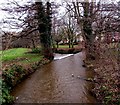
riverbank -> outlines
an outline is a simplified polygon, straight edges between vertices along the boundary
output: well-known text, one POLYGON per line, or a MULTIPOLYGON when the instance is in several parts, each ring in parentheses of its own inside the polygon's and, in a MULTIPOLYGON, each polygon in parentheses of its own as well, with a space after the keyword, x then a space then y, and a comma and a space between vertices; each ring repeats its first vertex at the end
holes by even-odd
POLYGON ((14 48, 16 49, 12 49, 6 50, 1 52, 2 56, 2 58, 1 58, 3 63, 2 64, 2 70, 1 72, 2 78, 0 78, 0 84, 2 84, 1 91, 2 89, 2 93, 0 99, 0 103, 2 103, 2 105, 11 104, 14 99, 14 97, 10 95, 10 93, 14 86, 15 86, 19 83, 24 79, 25 79, 31 74, 37 70, 37 69, 50 62, 51 61, 45 58, 43 58, 43 57, 38 50, 33 50, 25 48, 14 48))
MULTIPOLYGON (((2 51, 1 50, 2 59, 1 57, 2 63, 2 71, 0 72, 2 76, 2 79, 0 80, 3 85, 2 86, 2 93, 3 93, 0 98, 3 104, 7 104, 11 103, 14 99, 14 97, 10 96, 10 92, 14 86, 15 86, 19 83, 24 79, 26 78, 36 70, 43 65, 50 62, 48 59, 43 58, 43 55, 42 57, 40 49, 36 48, 36 49, 18 48, 12 48, 14 49, 10 49, 2 51)), ((72 49, 69 49, 69 50, 65 48, 62 50, 67 51, 69 52, 67 53, 71 53, 68 51, 72 49)))
POLYGON ((119 53, 116 49, 106 48, 102 54, 101 52, 99 59, 95 60, 93 63, 95 69, 94 70, 95 74, 95 78, 94 78, 98 83, 99 84, 95 84, 95 88, 93 90, 93 94, 94 92, 98 101, 106 104, 115 105, 120 105, 120 64, 118 60, 119 56, 118 58, 119 53))

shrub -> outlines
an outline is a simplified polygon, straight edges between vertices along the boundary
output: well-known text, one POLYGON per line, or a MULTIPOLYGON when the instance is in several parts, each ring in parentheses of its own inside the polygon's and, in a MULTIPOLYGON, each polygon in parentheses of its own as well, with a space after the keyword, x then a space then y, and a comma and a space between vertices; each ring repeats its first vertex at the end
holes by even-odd
POLYGON ((12 65, 10 69, 6 70, 3 71, 2 76, 4 80, 10 88, 11 87, 12 87, 16 85, 16 83, 20 81, 20 80, 23 76, 25 74, 24 71, 23 67, 20 65, 14 65, 16 64, 12 65))
POLYGON ((39 48, 33 48, 31 52, 32 53, 41 53, 41 49, 39 48))
POLYGON ((1 105, 6 105, 12 103, 14 99, 13 96, 10 95, 10 89, 5 82, 1 79, 0 80, 1 89, 0 90, 2 90, 2 92, 0 92, 0 101, 1 105))
POLYGON ((57 48, 56 53, 65 54, 70 54, 75 53, 75 49, 73 48, 67 48, 65 49, 58 49, 57 48))
POLYGON ((34 63, 31 68, 34 70, 35 70, 39 67, 38 63, 34 63))
POLYGON ((70 52, 70 54, 74 52, 75 49, 74 48, 70 48, 68 51, 69 54, 70 52))
POLYGON ((2 76, 3 79, 0 79, 0 86, 2 83, 1 91, 2 89, 2 95, 0 95, 0 103, 2 103, 2 105, 6 105, 12 103, 14 99, 13 96, 10 95, 10 91, 14 85, 15 86, 19 81, 20 83, 20 81, 23 77, 25 75, 25 71, 21 65, 17 65, 13 64, 10 69, 7 69, 3 71, 2 76))

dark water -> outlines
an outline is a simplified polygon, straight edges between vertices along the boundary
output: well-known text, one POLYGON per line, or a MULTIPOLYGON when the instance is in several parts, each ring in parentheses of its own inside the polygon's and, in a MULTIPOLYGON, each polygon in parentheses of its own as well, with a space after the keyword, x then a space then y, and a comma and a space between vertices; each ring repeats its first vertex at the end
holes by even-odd
MULTIPOLYGON (((75 54, 63 59, 57 60, 54 61, 49 64, 46 65, 39 69, 27 79, 14 88, 14 89, 11 94, 16 97, 17 97, 17 101, 16 99, 15 103, 94 103, 95 101, 95 99, 89 94, 89 90, 91 89, 92 84, 84 80, 78 78, 77 76, 88 78, 86 77, 92 77, 93 73, 90 71, 84 70, 86 69, 82 67, 83 62, 82 61, 84 57, 84 53, 80 52, 82 53, 75 54), (74 77, 71 75, 74 74, 74 77)), ((62 55, 56 55, 57 57, 62 55)))

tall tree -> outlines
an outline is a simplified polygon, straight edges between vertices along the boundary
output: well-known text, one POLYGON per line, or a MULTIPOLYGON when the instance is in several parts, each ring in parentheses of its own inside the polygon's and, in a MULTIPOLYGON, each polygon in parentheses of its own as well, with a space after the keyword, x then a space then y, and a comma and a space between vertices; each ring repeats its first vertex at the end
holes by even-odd
POLYGON ((93 48, 94 44, 94 41, 95 37, 92 32, 93 32, 92 28, 93 16, 93 2, 89 2, 89 0, 85 0, 84 2, 73 2, 74 12, 75 10, 75 15, 76 17, 74 18, 77 18, 77 21, 80 26, 83 37, 85 42, 86 52, 87 56, 86 54, 86 58, 91 59, 92 56, 93 58, 94 53, 93 55, 94 51, 93 53, 94 49, 93 50, 94 46, 93 48), (83 14, 81 13, 80 8, 83 8, 83 14))
POLYGON ((40 39, 43 51, 43 53, 44 57, 49 59, 52 60, 54 56, 53 55, 51 44, 51 11, 50 7, 51 9, 51 4, 48 2, 46 3, 47 7, 45 12, 45 7, 44 7, 42 2, 36 2, 37 9, 38 19, 37 17, 38 21, 38 28, 40 35, 40 39))
POLYGON ((99 1, 100 2, 95 2, 95 0, 84 0, 84 2, 78 2, 77 0, 74 2, 70 3, 66 2, 67 4, 67 8, 68 12, 71 11, 75 12, 74 13, 74 15, 73 15, 77 21, 78 24, 80 28, 82 36, 83 36, 85 42, 86 52, 87 52, 86 54, 86 58, 90 59, 93 58, 95 59, 95 48, 96 50, 95 42, 97 34, 102 35, 100 34, 113 30, 111 31, 116 31, 114 30, 118 29, 119 24, 117 24, 118 16, 115 15, 117 11, 116 6, 116 4, 114 3, 109 3, 103 4, 103 3, 99 1), (95 33, 93 27, 94 22, 96 24, 95 31, 95 33))

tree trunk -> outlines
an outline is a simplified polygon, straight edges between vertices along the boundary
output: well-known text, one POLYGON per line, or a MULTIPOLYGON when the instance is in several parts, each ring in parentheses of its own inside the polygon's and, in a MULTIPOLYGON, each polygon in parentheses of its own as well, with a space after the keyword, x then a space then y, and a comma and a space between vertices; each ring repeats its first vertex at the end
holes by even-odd
POLYGON ((69 39, 69 43, 67 44, 69 44, 69 48, 71 48, 71 44, 69 39))
POLYGON ((45 9, 42 3, 43 2, 36 2, 37 9, 38 15, 38 20, 39 26, 38 27, 40 35, 40 40, 42 47, 44 57, 51 60, 54 58, 52 48, 52 47, 51 43, 52 45, 51 41, 52 43, 51 39, 52 41, 51 34, 51 16, 50 18, 51 12, 50 8, 51 6, 49 2, 47 2, 47 6, 46 13, 44 9, 45 9))
POLYGON ((57 42, 57 48, 59 48, 59 42, 57 42))
POLYGON ((86 51, 87 56, 86 54, 86 59, 92 60, 95 59, 94 48, 94 43, 95 37, 92 32, 92 23, 90 15, 91 17, 91 11, 89 9, 90 3, 88 2, 84 2, 83 5, 84 10, 84 14, 83 29, 84 34, 85 38, 84 36, 86 43, 85 41, 86 51))
POLYGON ((36 48, 35 43, 33 38, 32 41, 33 48, 36 48))
POLYGON ((72 42, 72 48, 74 48, 74 44, 72 42))

